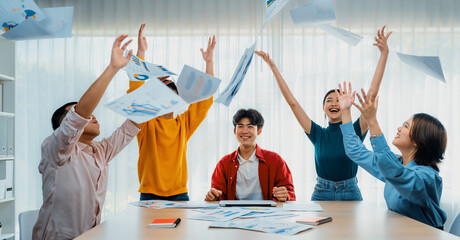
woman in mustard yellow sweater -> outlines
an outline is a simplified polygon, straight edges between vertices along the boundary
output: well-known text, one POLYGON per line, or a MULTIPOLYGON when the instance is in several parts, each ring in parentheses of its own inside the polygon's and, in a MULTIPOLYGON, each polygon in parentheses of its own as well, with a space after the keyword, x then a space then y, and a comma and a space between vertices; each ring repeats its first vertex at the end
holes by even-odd
MULTIPOLYGON (((143 123, 137 136, 139 149, 138 174, 140 185, 139 192, 141 193, 140 200, 162 200, 185 201, 189 200, 187 185, 188 176, 186 155, 187 147, 187 142, 204 119, 213 102, 213 96, 211 98, 191 104, 185 112, 175 117, 173 112, 166 114, 143 123)), ((206 73, 214 76, 213 61, 213 54, 216 43, 215 36, 209 38, 208 46, 206 51, 201 49, 202 54, 206 64, 206 73)), ((137 57, 144 58, 147 47, 146 39, 142 34, 145 24, 142 24, 139 31, 137 57)), ((130 81, 130 87, 128 93, 133 91, 144 84, 144 81, 130 81)), ((159 79, 177 93, 177 89, 174 83, 166 78, 159 79)))

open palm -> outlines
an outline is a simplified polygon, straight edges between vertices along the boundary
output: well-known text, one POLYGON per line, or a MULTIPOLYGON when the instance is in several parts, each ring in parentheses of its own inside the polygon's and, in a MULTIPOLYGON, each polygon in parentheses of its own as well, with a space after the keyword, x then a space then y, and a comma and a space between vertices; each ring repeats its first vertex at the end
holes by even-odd
POLYGON ((203 59, 206 61, 204 62, 211 62, 213 61, 213 57, 214 49, 216 45, 216 40, 215 35, 211 37, 209 37, 207 49, 205 52, 201 47, 200 51, 202 52, 203 59))
POLYGON ((121 46, 122 41, 128 37, 128 35, 120 35, 115 41, 112 50, 111 60, 110 65, 116 69, 120 69, 127 65, 129 62, 132 56, 132 50, 130 50, 127 56, 124 56, 123 54, 127 47, 131 42, 133 40, 130 40, 121 46))
POLYGON ((341 109, 350 109, 354 102, 355 96, 355 92, 352 91, 351 83, 349 83, 349 86, 347 90, 346 82, 343 82, 343 89, 342 86, 339 82, 339 87, 340 91, 339 92, 336 88, 335 90, 339 100, 339 105, 341 109))

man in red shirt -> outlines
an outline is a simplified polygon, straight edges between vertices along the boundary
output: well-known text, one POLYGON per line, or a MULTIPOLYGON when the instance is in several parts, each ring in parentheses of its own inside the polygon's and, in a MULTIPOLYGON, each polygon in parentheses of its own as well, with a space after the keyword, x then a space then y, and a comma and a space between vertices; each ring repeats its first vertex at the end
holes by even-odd
POLYGON ((223 157, 218 163, 212 176, 212 182, 210 190, 205 197, 205 201, 230 200, 256 200, 295 201, 296 198, 291 173, 285 161, 277 153, 262 149, 256 143, 257 136, 261 134, 264 121, 263 117, 258 111, 251 109, 240 109, 233 117, 234 132, 239 144, 239 148, 234 152, 223 157))

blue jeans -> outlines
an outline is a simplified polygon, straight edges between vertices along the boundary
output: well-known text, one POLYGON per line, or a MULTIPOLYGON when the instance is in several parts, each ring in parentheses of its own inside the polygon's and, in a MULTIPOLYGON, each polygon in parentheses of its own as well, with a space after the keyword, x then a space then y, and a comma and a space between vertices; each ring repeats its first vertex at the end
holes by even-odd
POLYGON ((317 178, 317 182, 313 193, 311 199, 313 201, 363 201, 357 182, 358 182, 356 177, 342 181, 334 182, 336 181, 331 181, 318 177, 317 178))
POLYGON ((140 201, 151 200, 160 200, 179 201, 189 201, 189 198, 188 193, 184 193, 176 195, 164 197, 165 196, 160 196, 153 194, 145 193, 141 193, 140 196, 140 201))

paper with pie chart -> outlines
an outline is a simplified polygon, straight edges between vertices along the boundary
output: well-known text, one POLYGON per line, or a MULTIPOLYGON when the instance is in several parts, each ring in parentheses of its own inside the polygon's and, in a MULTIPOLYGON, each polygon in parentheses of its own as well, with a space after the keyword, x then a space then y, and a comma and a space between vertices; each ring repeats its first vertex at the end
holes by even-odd
POLYGON ((181 109, 188 104, 161 81, 157 79, 153 79, 148 81, 140 87, 132 92, 117 99, 107 104, 106 107, 127 118, 137 123, 142 123, 162 115, 181 109))
POLYGON ((147 82, 134 91, 111 102, 105 105, 110 109, 123 116, 137 123, 142 123, 162 115, 172 112, 178 111, 188 104, 206 99, 212 96, 217 90, 220 84, 221 80, 197 70, 189 66, 185 65, 182 71, 177 84, 179 95, 173 91, 161 81, 157 78, 160 76, 175 74, 166 69, 162 70, 160 75, 157 71, 147 71, 146 69, 153 69, 154 64, 148 64, 144 61, 134 56, 129 64, 139 66, 147 66, 144 70, 133 71, 133 68, 126 69, 129 79, 135 81, 143 81, 147 82), (133 60, 136 63, 132 64, 133 60))
POLYGON ((131 81, 144 81, 161 77, 169 76, 174 75, 178 75, 168 70, 162 66, 147 62, 143 60, 138 57, 133 55, 130 61, 125 68, 126 73, 131 81))
POLYGON ((45 15, 33 0, 2 0, 0 3, 0 25, 2 26, 1 30, 7 32, 14 28, 20 24, 24 21, 28 19, 33 19, 37 21, 41 21, 46 17, 45 15))
MULTIPOLYGON (((57 7, 55 8, 43 8, 41 11, 45 17, 39 21, 38 15, 34 15, 26 19, 13 27, 8 27, 8 31, 2 34, 2 37, 11 40, 27 40, 38 39, 61 38, 65 38, 72 37, 73 13, 74 7, 57 7)), ((7 28, 3 27, 5 31, 7 28)))

